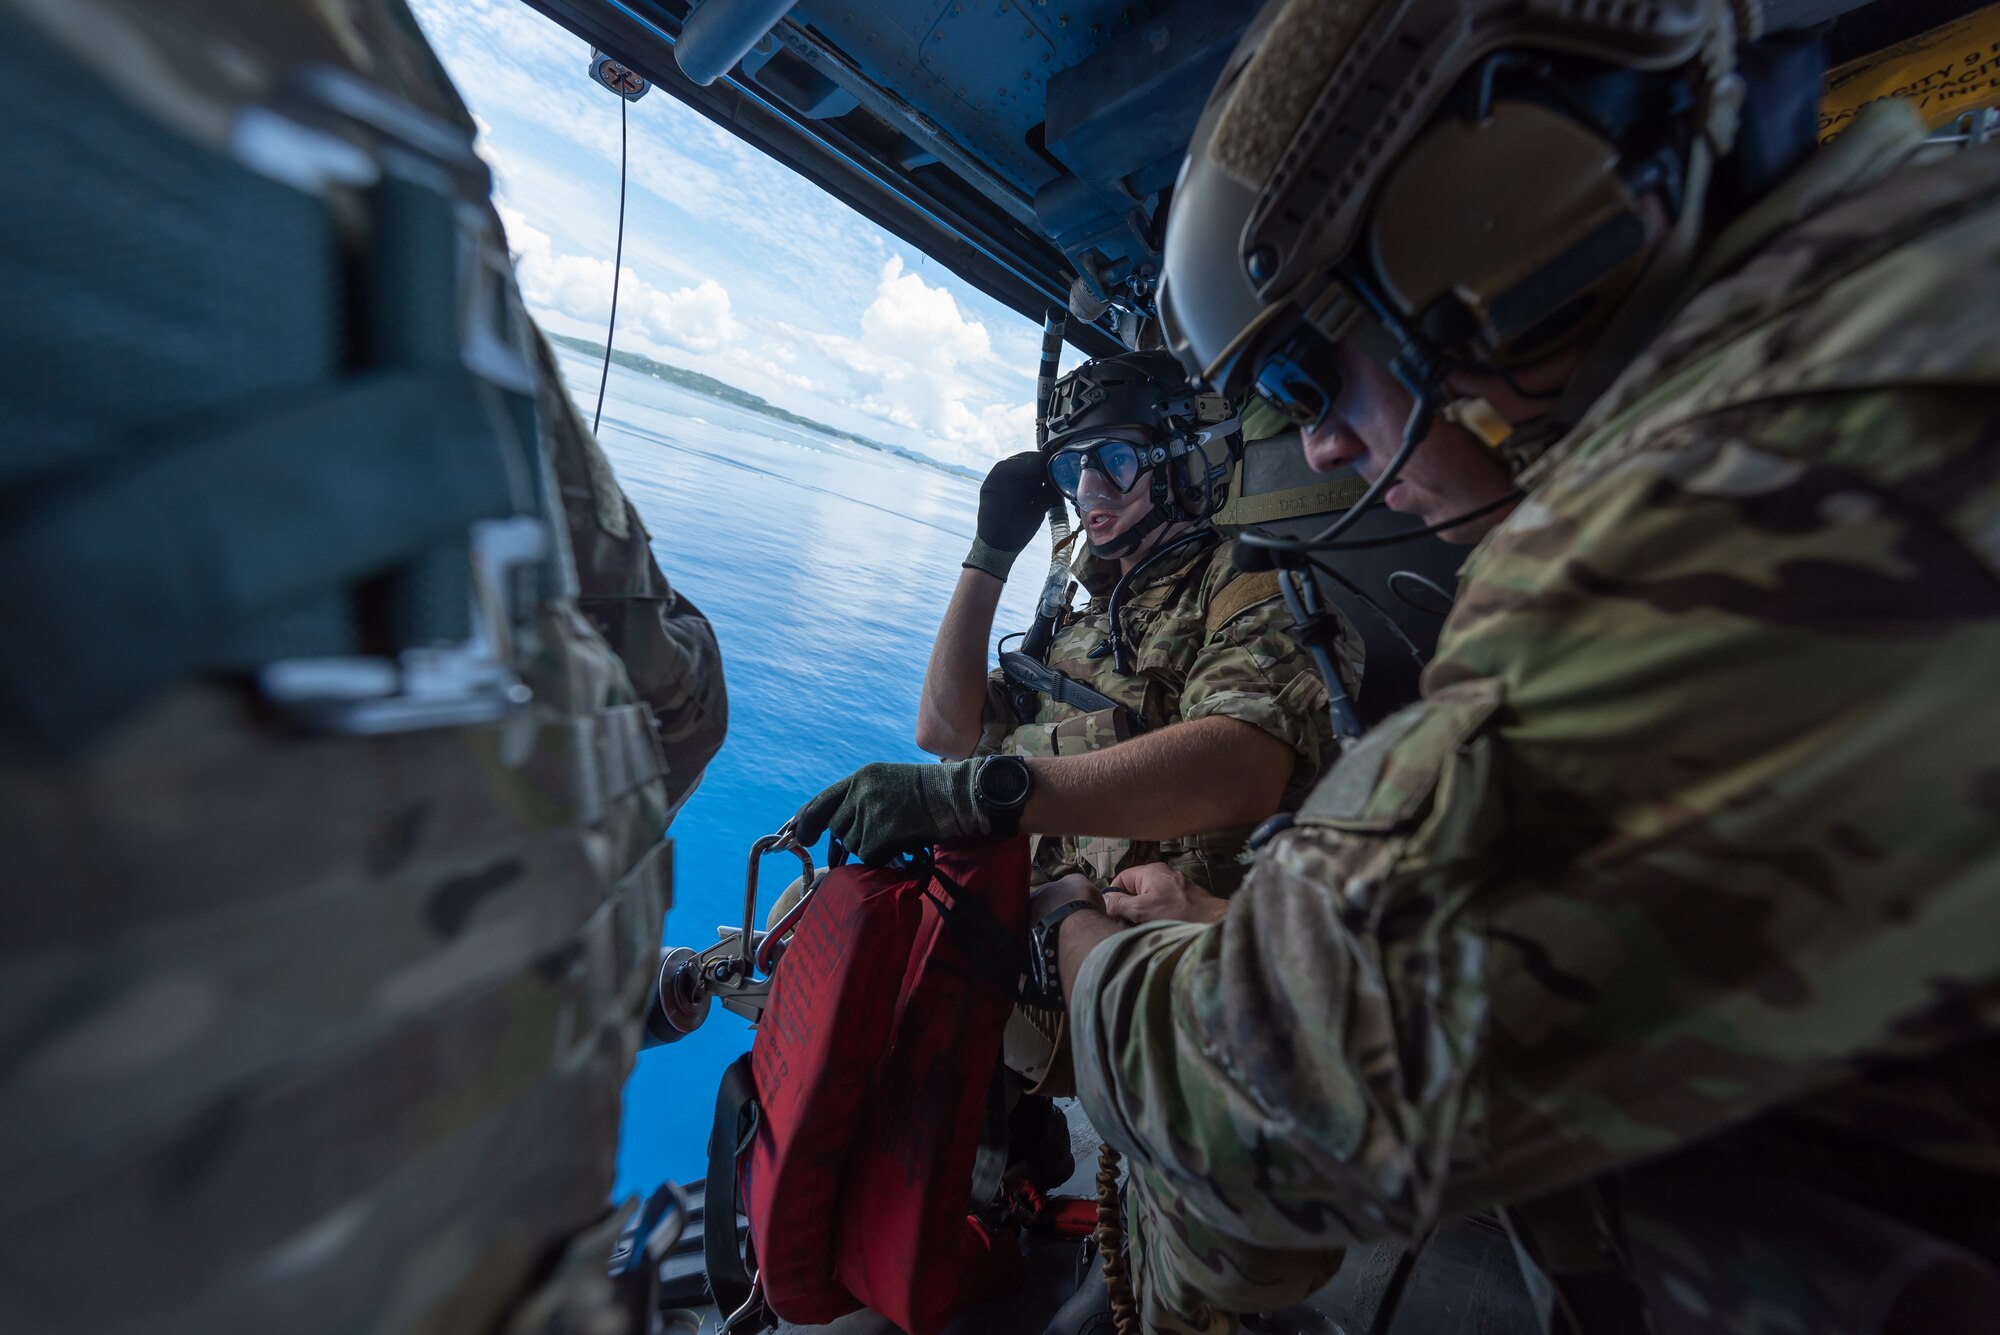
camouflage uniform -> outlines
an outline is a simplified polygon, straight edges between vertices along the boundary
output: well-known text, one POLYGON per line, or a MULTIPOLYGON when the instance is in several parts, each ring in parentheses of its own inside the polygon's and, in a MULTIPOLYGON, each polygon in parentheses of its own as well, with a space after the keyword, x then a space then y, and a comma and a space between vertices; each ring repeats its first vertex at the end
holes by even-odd
MULTIPOLYGON (((1224 541, 1166 560, 1128 585, 1121 608, 1135 669, 1129 676, 1116 671, 1108 645, 1109 598, 1118 567, 1085 551, 1073 567, 1091 597, 1085 608, 1071 614, 1052 642, 1047 664, 1117 702, 1121 709, 1086 712, 1039 695, 1032 718, 1018 718, 1003 677, 996 671, 990 680, 979 754, 1003 752, 1032 756, 1072 755, 1093 751, 1171 724, 1213 716, 1241 719, 1285 744, 1295 755, 1281 810, 1296 806, 1335 754, 1325 690, 1307 653, 1293 638, 1290 617, 1271 574, 1243 576, 1231 562, 1232 543, 1224 541)), ((1251 826, 1157 844, 1096 837, 1036 837, 1034 884, 1082 870, 1102 885, 1127 867, 1163 860, 1215 893, 1228 894, 1240 883, 1244 869, 1239 859, 1251 826)), ((1348 692, 1358 689, 1361 641, 1344 625, 1337 656, 1348 692)))
POLYGON ((1717 238, 1677 314, 1580 425, 1523 479, 1532 494, 1474 553, 1419 703, 1392 717, 1347 753, 1256 865, 1224 924, 1132 929, 1091 953, 1071 1001, 1080 1093, 1095 1125, 1134 1161, 1133 1230, 1148 1325, 1209 1332, 1312 1291, 1353 1241, 1419 1236, 1437 1220, 1499 1204, 1543 1264, 1530 1289, 1559 1271, 1520 1224, 1546 1192, 1592 1177, 1657 1329, 1844 1332, 1875 1329, 1904 1281, 1950 1278, 1954 1321, 2000 1311, 2000 1044, 2000 556, 2000 148, 1912 162, 1922 126, 1900 102, 1876 110, 1717 238))
MULTIPOLYGON (((532 701, 495 719, 367 735, 283 727, 246 681, 256 655, 179 672, 59 755, 14 717, 0 718, 0 836, 10 889, 0 974, 0 1327, 10 1331, 488 1331, 514 1307, 539 1331, 604 1326, 609 1191, 623 1084, 634 1055, 672 880, 663 829, 723 739, 727 708, 715 638, 698 611, 674 594, 512 290, 497 219, 480 194, 443 206, 464 264, 411 277, 442 284, 448 322, 466 299, 497 318, 506 346, 486 353, 516 369, 519 454, 544 475, 528 492, 553 546, 511 591, 513 668, 532 701)), ((285 281, 338 280, 369 206, 339 180, 309 180, 327 140, 284 130, 300 178, 244 170, 254 134, 283 130, 252 110, 331 70, 394 100, 359 104, 391 125, 412 106, 450 141, 470 145, 473 125, 400 0, 278 5, 20 0, 0 9, 9 168, 48 155, 47 200, 76 200, 76 234, 37 223, 21 195, 8 205, 7 289, 33 377, 7 393, 10 486, 35 466, 43 505, 130 470, 172 464, 149 453, 190 415, 255 418, 281 390, 233 399, 219 387, 265 371, 318 330, 290 326, 244 342, 239 365, 197 359, 199 321, 274 244, 297 244, 311 258, 285 281), (152 300, 159 320, 116 324, 100 359, 50 352, 77 344, 73 321, 152 300), (273 210, 241 219, 194 185, 205 172, 273 210), (133 272, 154 242, 183 245, 166 272, 133 272), (179 356, 188 364, 151 380, 147 368, 179 356)), ((57 674, 88 666, 12 637, 0 655, 57 674)), ((335 326, 326 383, 353 383, 339 359, 352 342, 335 326)), ((296 634, 276 608, 251 628, 296 634)), ((464 578, 466 532, 443 544, 464 578)), ((66 596, 114 603, 113 590, 75 587, 66 596)), ((366 284, 363 260, 331 291, 366 284)), ((247 305, 285 305, 282 285, 247 305)))

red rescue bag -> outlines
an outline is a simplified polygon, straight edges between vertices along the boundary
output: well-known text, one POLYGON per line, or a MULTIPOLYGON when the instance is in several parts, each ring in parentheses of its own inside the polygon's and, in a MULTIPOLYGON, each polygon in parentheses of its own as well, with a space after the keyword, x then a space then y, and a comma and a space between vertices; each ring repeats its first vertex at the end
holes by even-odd
POLYGON ((766 1303, 794 1324, 823 1324, 861 1305, 835 1277, 835 1239, 842 1164, 863 1117, 876 1070, 890 1044, 898 997, 893 983, 907 967, 924 906, 906 872, 850 866, 832 870, 807 905, 773 974, 771 992, 750 1053, 750 1068, 761 1111, 741 1174, 766 1303))
POLYGON ((1017 838, 953 841, 912 870, 841 867, 827 873, 800 916, 778 964, 751 1052, 727 1072, 717 1107, 706 1211, 710 1283, 726 1318, 747 1292, 731 1221, 740 1174, 756 1277, 770 1311, 794 1324, 821 1324, 865 1304, 913 1335, 931 1335, 973 1302, 1020 1278, 1020 1259, 1011 1231, 993 1236, 968 1215, 974 1163, 1027 928, 1027 840, 1017 838))
POLYGON ((838 1276, 850 1293, 912 1335, 930 1335, 976 1301, 1024 1278, 1012 1231, 995 1238, 968 1214, 970 1187, 1004 1030, 1015 1000, 1015 976, 996 972, 1025 957, 1028 864, 1026 840, 986 840, 945 845, 935 850, 935 882, 902 983, 891 1047, 861 1134, 850 1152, 843 1191, 838 1276))

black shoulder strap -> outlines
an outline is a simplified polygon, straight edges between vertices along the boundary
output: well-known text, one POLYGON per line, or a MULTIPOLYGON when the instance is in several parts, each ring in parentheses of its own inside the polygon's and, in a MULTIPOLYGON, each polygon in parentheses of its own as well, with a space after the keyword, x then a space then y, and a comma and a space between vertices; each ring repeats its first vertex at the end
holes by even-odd
POLYGON ((759 1111, 751 1070, 750 1054, 744 1053, 726 1069, 720 1083, 708 1150, 708 1169, 704 1195, 704 1260, 711 1296, 724 1318, 743 1307, 752 1293, 752 1280, 737 1242, 736 1222, 740 1209, 739 1160, 756 1128, 759 1111))

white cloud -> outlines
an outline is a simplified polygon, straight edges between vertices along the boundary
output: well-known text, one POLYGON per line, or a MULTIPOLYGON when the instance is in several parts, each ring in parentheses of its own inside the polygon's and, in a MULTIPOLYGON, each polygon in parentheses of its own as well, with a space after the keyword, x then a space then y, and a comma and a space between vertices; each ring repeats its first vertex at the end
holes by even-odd
POLYGON ((1033 404, 998 401, 977 374, 996 363, 991 334, 981 320, 963 315, 953 294, 904 269, 902 258, 893 256, 879 271, 876 295, 860 316, 861 338, 819 334, 813 340, 828 356, 852 372, 863 393, 852 405, 864 413, 916 434, 930 450, 949 459, 978 466, 1032 445, 1033 404))
MULTIPOLYGON (((639 318, 638 327, 657 342, 695 352, 714 352, 738 339, 744 328, 732 315, 729 295, 720 283, 710 277, 693 287, 666 294, 640 284, 640 292, 635 294, 634 309, 639 318)), ((636 280, 628 268, 625 281, 629 284, 636 280)))
MULTIPOLYGON (((619 345, 718 377, 810 417, 975 467, 1030 445, 1035 329, 934 263, 927 265, 858 214, 668 95, 658 91, 629 108, 629 185, 619 288, 619 345)), ((497 194, 529 308, 560 331, 601 339, 609 306, 617 234, 621 104, 586 79, 587 45, 515 0, 414 0, 413 7, 476 113, 477 149, 495 171, 497 194)))
MULTIPOLYGON (((602 323, 609 319, 614 265, 608 260, 556 252, 548 234, 528 223, 518 212, 502 204, 499 210, 505 223, 524 298, 533 312, 551 311, 585 322, 602 323)), ((668 294, 644 282, 630 266, 624 266, 617 288, 627 327, 659 345, 700 353, 715 352, 739 338, 745 329, 733 315, 728 292, 713 278, 668 294)))
POLYGON ((876 297, 862 314, 862 332, 877 346, 909 356, 926 356, 954 364, 987 360, 992 356, 991 338, 983 323, 961 316, 954 296, 943 288, 930 286, 916 273, 905 273, 900 255, 883 265, 876 297))

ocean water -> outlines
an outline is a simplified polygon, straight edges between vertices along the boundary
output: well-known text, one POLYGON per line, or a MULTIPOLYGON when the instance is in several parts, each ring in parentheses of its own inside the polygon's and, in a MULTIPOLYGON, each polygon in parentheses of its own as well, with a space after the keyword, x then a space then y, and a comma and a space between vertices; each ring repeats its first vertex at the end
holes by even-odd
MULTIPOLYGON (((614 365, 598 439, 652 536, 654 551, 669 579, 711 619, 723 652, 732 712, 728 740, 674 824, 675 900, 666 922, 666 941, 699 949, 714 942, 717 925, 740 923, 748 848, 822 788, 870 760, 926 760, 913 741, 924 662, 975 527, 977 481, 773 420, 614 365)), ((701 1175, 719 1074, 751 1041, 747 1023, 715 1006, 706 1025, 678 1043, 644 1051, 628 1084, 614 1198, 701 1175)), ((1048 551, 1045 537, 1024 554, 1002 600, 995 635, 1026 628, 1048 551)), ((561 365, 587 416, 596 399, 598 363, 564 351, 561 365)), ((767 858, 761 902, 767 905, 798 871, 794 857, 767 858)))

